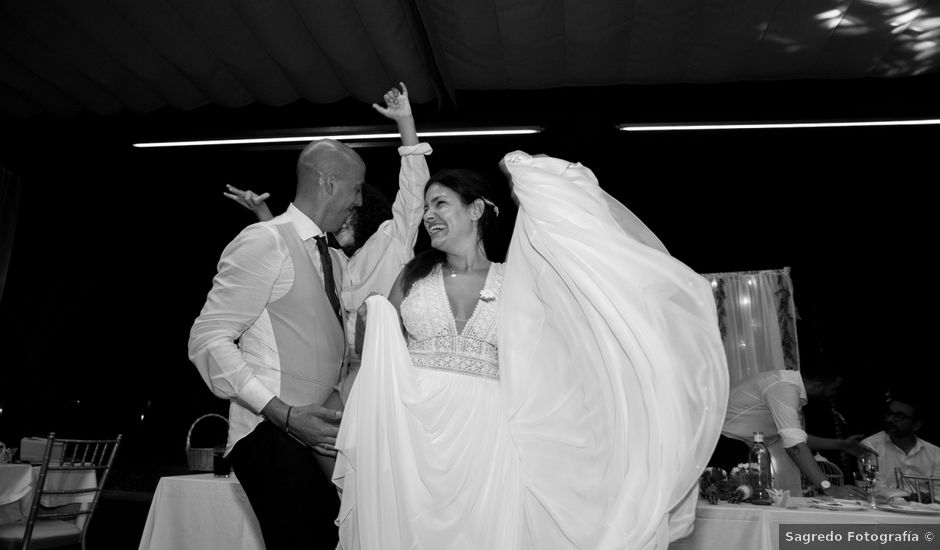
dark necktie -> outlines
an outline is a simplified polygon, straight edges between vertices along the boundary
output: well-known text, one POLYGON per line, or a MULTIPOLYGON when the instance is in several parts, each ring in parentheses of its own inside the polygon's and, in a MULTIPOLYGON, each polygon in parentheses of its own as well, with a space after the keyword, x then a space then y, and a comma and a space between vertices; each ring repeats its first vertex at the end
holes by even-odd
POLYGON ((325 291, 336 316, 341 326, 343 325, 339 300, 336 292, 333 271, 332 261, 325 235, 315 236, 317 249, 320 256, 323 273, 323 278, 325 291))

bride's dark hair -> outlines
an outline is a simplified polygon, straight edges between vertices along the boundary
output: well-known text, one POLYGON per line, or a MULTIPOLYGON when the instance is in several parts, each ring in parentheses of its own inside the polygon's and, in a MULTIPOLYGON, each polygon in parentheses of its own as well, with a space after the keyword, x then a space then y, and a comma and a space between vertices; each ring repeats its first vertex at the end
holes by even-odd
MULTIPOLYGON (((490 187, 486 179, 480 174, 474 171, 466 169, 444 169, 435 173, 429 180, 424 189, 425 195, 432 184, 437 183, 455 192, 460 198, 465 207, 478 199, 483 200, 484 206, 483 213, 477 224, 478 240, 483 246, 484 252, 490 249, 488 245, 495 236, 496 220, 497 216, 494 203, 487 193, 490 187)), ((402 288, 404 295, 408 294, 414 282, 428 275, 436 265, 445 262, 445 253, 434 248, 430 248, 416 255, 404 268, 402 278, 402 288)))

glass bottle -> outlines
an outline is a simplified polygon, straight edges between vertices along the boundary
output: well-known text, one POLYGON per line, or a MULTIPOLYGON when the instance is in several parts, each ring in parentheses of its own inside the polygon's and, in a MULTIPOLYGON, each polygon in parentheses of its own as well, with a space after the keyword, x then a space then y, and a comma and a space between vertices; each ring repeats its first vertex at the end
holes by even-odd
POLYGON ((774 502, 770 493, 771 486, 771 458, 768 450, 763 441, 763 432, 755 432, 753 444, 751 446, 749 454, 749 463, 752 470, 750 475, 752 492, 750 502, 754 504, 763 505, 769 505, 774 502))

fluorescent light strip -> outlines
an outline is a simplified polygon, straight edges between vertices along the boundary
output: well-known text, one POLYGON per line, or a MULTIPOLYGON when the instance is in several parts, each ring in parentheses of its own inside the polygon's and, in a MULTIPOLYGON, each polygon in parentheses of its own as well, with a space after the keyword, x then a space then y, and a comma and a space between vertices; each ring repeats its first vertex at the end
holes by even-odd
POLYGON ((791 122, 769 123, 743 123, 677 124, 646 124, 642 123, 617 125, 620 130, 633 132, 652 131, 717 130, 760 129, 803 128, 871 127, 894 126, 940 125, 940 119, 918 119, 916 120, 894 120, 839 122, 791 122))
MULTIPOLYGON (((307 142, 320 139, 357 140, 396 139, 400 137, 398 133, 370 133, 368 134, 347 134, 262 138, 227 139, 187 141, 136 143, 132 145, 139 148, 223 145, 263 144, 299 142, 307 142)), ((418 132, 418 137, 449 137, 482 136, 521 135, 541 133, 541 127, 515 127, 500 129, 460 130, 434 131, 418 132)))

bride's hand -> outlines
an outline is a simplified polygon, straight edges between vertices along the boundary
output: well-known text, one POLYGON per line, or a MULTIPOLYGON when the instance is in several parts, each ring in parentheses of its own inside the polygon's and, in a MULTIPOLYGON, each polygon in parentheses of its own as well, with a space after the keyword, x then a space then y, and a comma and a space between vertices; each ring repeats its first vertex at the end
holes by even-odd
POLYGON ((361 354, 364 341, 365 330, 368 310, 367 302, 372 296, 381 295, 380 293, 374 292, 370 292, 368 296, 363 301, 357 310, 357 315, 355 327, 354 348, 357 355, 361 354))
POLYGON ((364 324, 367 317, 368 308, 367 305, 367 300, 373 296, 380 295, 380 293, 374 292, 370 292, 364 300, 357 310, 357 319, 361 320, 364 324))
POLYGON ((400 82, 401 91, 395 87, 391 88, 383 97, 385 103, 385 107, 375 104, 372 105, 375 110, 390 119, 397 120, 412 117, 412 112, 407 89, 404 83, 400 82))

